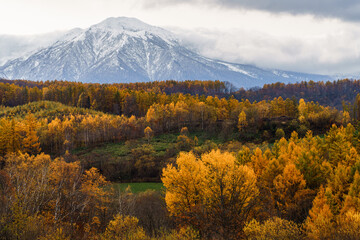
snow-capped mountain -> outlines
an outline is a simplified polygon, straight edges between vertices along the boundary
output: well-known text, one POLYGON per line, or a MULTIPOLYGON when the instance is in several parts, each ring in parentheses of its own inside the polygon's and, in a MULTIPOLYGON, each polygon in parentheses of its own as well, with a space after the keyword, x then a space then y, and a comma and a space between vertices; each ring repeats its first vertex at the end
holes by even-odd
POLYGON ((227 81, 238 87, 248 87, 261 86, 266 83, 281 82, 285 83, 311 80, 333 80, 329 76, 300 73, 277 70, 267 70, 248 65, 237 64, 206 58, 182 46, 176 36, 161 28, 151 26, 136 19, 120 17, 121 18, 110 18, 87 29, 77 29, 70 31, 53 44, 41 49, 26 57, 18 58, 8 62, 0 68, 0 77, 11 79, 44 80, 53 80, 53 79, 74 81, 108 83, 121 82, 132 82, 175 79, 173 80, 216 80, 227 81))
POLYGON ((43 48, 51 45, 57 41, 63 36, 69 32, 67 31, 59 31, 55 32, 48 33, 35 35, 28 35, 24 36, 20 35, 0 35, 0 66, 6 63, 7 61, 15 59, 20 57, 25 58, 29 57, 30 55, 43 48))

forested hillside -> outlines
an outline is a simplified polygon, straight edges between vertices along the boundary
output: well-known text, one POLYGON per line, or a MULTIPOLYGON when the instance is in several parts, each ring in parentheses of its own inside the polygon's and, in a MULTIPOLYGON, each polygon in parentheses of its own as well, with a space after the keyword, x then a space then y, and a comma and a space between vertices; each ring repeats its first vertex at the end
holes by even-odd
MULTIPOLYGON (((269 100, 275 97, 294 98, 298 99, 302 98, 308 101, 312 101, 317 102, 322 105, 335 107, 339 109, 342 109, 344 103, 353 103, 357 96, 360 90, 360 80, 353 80, 345 79, 343 80, 322 82, 322 81, 317 82, 311 81, 292 84, 277 83, 273 84, 266 84, 261 88, 250 90, 240 90, 234 93, 234 96, 238 99, 244 98, 253 101, 269 100)), ((357 101, 355 108, 357 108, 358 103, 357 101)))
MULTIPOLYGON (((155 102, 159 99, 146 96, 150 93, 163 93, 169 95, 182 93, 184 94, 225 97, 228 98, 232 96, 238 100, 247 99, 252 102, 254 101, 271 100, 278 97, 300 100, 302 98, 308 102, 317 102, 322 105, 335 107, 342 111, 344 104, 355 103, 360 89, 360 80, 351 80, 347 79, 330 82, 317 82, 311 81, 292 84, 277 83, 273 84, 266 84, 261 88, 255 88, 247 90, 241 89, 236 89, 231 83, 216 81, 176 81, 172 80, 135 83, 103 84, 89 84, 60 81, 52 81, 40 82, 20 80, 10 80, 0 79, 0 100, 2 105, 9 106, 14 106, 23 104, 33 101, 45 100, 56 101, 73 106, 78 106, 80 94, 83 101, 87 96, 92 100, 86 103, 85 107, 97 108, 97 110, 111 112, 116 114, 123 113, 121 107, 115 105, 127 101, 141 101, 138 96, 139 92, 145 95, 143 100, 155 102), (108 103, 112 106, 103 106, 99 103, 108 103), (106 101, 102 96, 106 93, 106 101)), ((357 103, 353 107, 358 111, 357 103)))
POLYGON ((104 85, 56 81, 38 82, 1 80, 0 88, 0 239, 254 239, 357 239, 360 229, 360 187, 359 100, 358 81, 343 80, 331 83, 302 83, 289 85, 275 84, 256 90, 235 90, 228 84, 217 81, 173 81, 104 85), (129 189, 119 192, 115 186, 122 182, 150 182, 163 182, 163 190, 134 193, 129 189))

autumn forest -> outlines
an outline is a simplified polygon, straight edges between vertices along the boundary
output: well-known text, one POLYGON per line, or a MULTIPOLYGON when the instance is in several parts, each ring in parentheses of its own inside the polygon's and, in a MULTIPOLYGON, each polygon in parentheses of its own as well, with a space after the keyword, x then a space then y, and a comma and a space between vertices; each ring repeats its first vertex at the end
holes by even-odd
POLYGON ((61 81, 47 81, 41 82, 0 79, 0 239, 115 239, 148 240, 231 239, 359 239, 360 225, 360 81, 347 79, 331 82, 304 82, 293 84, 275 83, 252 89, 237 89, 229 83, 217 81, 162 81, 120 84, 95 84, 61 81), (132 183, 157 185, 159 189, 131 189, 132 183))

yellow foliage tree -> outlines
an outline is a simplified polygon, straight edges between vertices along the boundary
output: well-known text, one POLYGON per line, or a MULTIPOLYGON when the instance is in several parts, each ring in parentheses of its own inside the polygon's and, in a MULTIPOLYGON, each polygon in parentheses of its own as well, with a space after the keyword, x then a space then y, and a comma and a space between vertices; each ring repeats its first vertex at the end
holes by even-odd
POLYGON ((354 179, 351 185, 350 186, 349 191, 345 199, 344 205, 341 211, 342 213, 343 214, 350 210, 360 212, 360 175, 356 170, 354 177, 354 179))
POLYGON ((222 153, 218 150, 214 150, 209 153, 201 155, 199 159, 195 157, 193 153, 181 153, 177 160, 177 168, 171 165, 164 169, 162 180, 166 189, 166 194, 165 198, 170 214, 200 230, 204 234, 208 234, 215 238, 232 239, 236 239, 240 237, 241 231, 254 205, 254 200, 258 193, 256 185, 256 177, 254 171, 250 168, 246 166, 238 165, 234 156, 229 153, 222 153))
POLYGON ((204 185, 202 173, 203 171, 203 164, 196 158, 194 154, 182 152, 177 159, 177 167, 170 165, 163 170, 163 175, 162 180, 166 189, 166 193, 165 200, 170 211, 171 215, 190 220, 195 217, 195 211, 198 206, 203 195, 204 185))
POLYGON ((145 234, 145 231, 140 227, 138 225, 139 220, 137 218, 129 216, 116 215, 114 219, 110 221, 102 238, 104 240, 143 240, 148 239, 145 234))
POLYGON ((349 211, 348 211, 344 214, 339 216, 338 220, 337 221, 337 230, 334 239, 357 239, 359 238, 360 228, 360 212, 352 210, 351 210, 349 211))
POLYGON ((10 119, 1 118, 3 119, 0 119, 0 154, 2 155, 6 155, 6 153, 14 153, 20 150, 21 146, 21 142, 20 129, 19 122, 15 121, 13 117, 10 121, 10 119))
POLYGON ((321 146, 319 143, 318 139, 312 136, 312 132, 308 131, 304 139, 302 139, 300 144, 297 144, 300 146, 301 152, 298 158, 293 161, 297 167, 303 175, 306 182, 308 188, 313 189, 318 189, 322 185, 326 184, 328 176, 332 170, 332 167, 328 161, 324 161, 322 152, 321 151, 321 146))
POLYGON ((350 167, 342 166, 344 165, 339 164, 335 169, 333 173, 329 176, 328 180, 327 191, 328 196, 331 203, 331 208, 334 214, 338 214, 342 208, 343 206, 346 194, 349 190, 350 185, 351 181, 350 171, 351 171, 350 167))
POLYGON ((153 131, 149 126, 145 128, 144 131, 145 138, 147 139, 148 142, 148 144, 153 136, 153 131))
MULTIPOLYGON (((342 163, 346 160, 346 156, 350 153, 350 148, 351 150, 352 146, 351 140, 348 133, 347 134, 347 129, 342 126, 338 127, 334 124, 328 132, 326 136, 325 137, 325 145, 328 161, 334 166, 332 167, 336 167, 339 162, 342 163)), ((349 125, 349 129, 353 126, 349 125)))
POLYGON ((243 111, 239 114, 238 121, 238 128, 240 132, 244 130, 248 125, 246 113, 243 111))
MULTIPOLYGON (((104 187, 107 183, 104 178, 97 169, 92 168, 83 173, 79 162, 66 163, 63 159, 59 158, 52 160, 49 155, 41 154, 35 156, 26 154, 10 154, 5 159, 5 171, 12 187, 12 194, 8 194, 4 202, 8 206, 1 206, 9 211, 12 206, 17 206, 18 212, 26 214, 26 219, 19 215, 22 220, 31 219, 37 219, 38 216, 43 216, 46 223, 57 227, 61 224, 69 223, 65 229, 69 231, 76 229, 81 229, 86 231, 87 226, 91 227, 91 232, 99 230, 100 223, 106 221, 103 219, 107 212, 108 195, 109 193, 104 187)), ((23 239, 37 239, 35 237, 23 239)))
MULTIPOLYGON (((298 206, 298 204, 301 205, 301 201, 306 193, 305 187, 306 183, 303 177, 299 170, 295 166, 295 165, 291 163, 286 166, 282 174, 277 176, 274 180, 274 192, 273 194, 276 201, 277 208, 282 216, 298 215, 300 214, 293 214, 299 212, 298 209, 303 206, 298 206)), ((291 218, 294 219, 294 217, 291 218)))
POLYGON ((348 111, 343 111, 342 118, 342 123, 344 126, 348 124, 349 122, 350 124, 351 119, 350 115, 348 111))
POLYGON ((263 155, 262 151, 258 148, 256 148, 253 155, 251 157, 251 161, 249 162, 249 166, 252 167, 252 168, 258 177, 261 177, 263 172, 267 167, 267 164, 268 166, 270 160, 266 157, 268 156, 263 155))
POLYGON ((26 135, 22 143, 24 151, 25 152, 34 155, 38 154, 41 151, 39 139, 37 135, 36 128, 37 130, 37 124, 33 114, 29 113, 26 117, 25 126, 25 133, 26 135))
POLYGON ((270 219, 266 220, 263 224, 260 223, 254 219, 248 223, 244 228, 245 236, 246 234, 246 239, 253 240, 281 239, 302 239, 303 233, 299 225, 291 221, 285 220, 277 217, 270 219))
MULTIPOLYGON (((240 149, 236 156, 237 160, 238 163, 242 165, 248 164, 250 163, 252 159, 252 155, 251 151, 248 147, 244 146, 243 146, 241 150, 240 149)), ((255 172, 256 174, 256 170, 254 170, 255 172)), ((261 151, 260 148, 259 150, 261 151)))
POLYGON ((305 102, 304 99, 301 98, 299 101, 298 109, 299 113, 299 120, 302 124, 303 123, 306 121, 307 113, 307 107, 305 102))
MULTIPOLYGON (((49 197, 51 197, 51 187, 49 183, 49 175, 52 173, 48 170, 51 164, 51 159, 49 155, 42 154, 35 156, 34 155, 22 154, 18 155, 12 154, 7 156, 5 160, 6 166, 5 170, 10 178, 11 179, 11 183, 14 189, 18 203, 25 210, 29 213, 33 214, 38 213, 43 206, 49 201, 49 197)), ((13 198, 12 201, 16 201, 13 198)))
POLYGON ((174 230, 164 236, 163 236, 159 239, 164 240, 174 240, 172 239, 181 240, 199 240, 201 239, 199 233, 199 232, 188 226, 187 227, 183 227, 178 230, 179 231, 174 230))
MULTIPOLYGON (((4 118, 3 118, 1 119, 0 120, 0 154, 2 155, 6 155, 6 153, 11 152, 10 140, 11 138, 10 132, 11 128, 10 121, 4 118)), ((14 123, 15 125, 15 120, 14 123)))
POLYGON ((313 207, 309 212, 309 216, 305 223, 305 228, 309 239, 319 240, 322 239, 331 239, 334 229, 334 216, 327 201, 325 194, 325 188, 321 187, 319 192, 313 202, 313 207))

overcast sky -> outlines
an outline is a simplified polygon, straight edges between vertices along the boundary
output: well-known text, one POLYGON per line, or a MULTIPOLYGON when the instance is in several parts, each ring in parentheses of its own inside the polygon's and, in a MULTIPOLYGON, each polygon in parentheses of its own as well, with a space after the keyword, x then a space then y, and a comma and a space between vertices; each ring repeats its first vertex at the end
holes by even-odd
MULTIPOLYGON (((127 16, 137 18, 149 24, 163 27, 179 35, 186 45, 208 57, 239 63, 254 64, 260 67, 327 74, 360 72, 360 1, 350 0, 183 0, 50 0, 0 0, 1 11, 0 18, 0 35, 31 35, 71 29, 77 27, 85 28, 97 23, 109 17, 127 16)), ((7 45, 0 42, 0 47, 7 45)))

